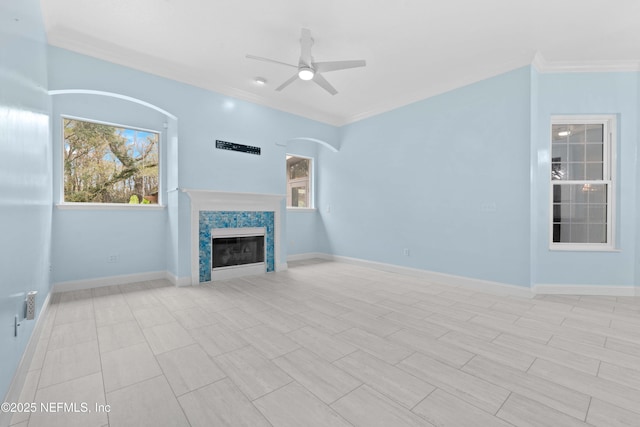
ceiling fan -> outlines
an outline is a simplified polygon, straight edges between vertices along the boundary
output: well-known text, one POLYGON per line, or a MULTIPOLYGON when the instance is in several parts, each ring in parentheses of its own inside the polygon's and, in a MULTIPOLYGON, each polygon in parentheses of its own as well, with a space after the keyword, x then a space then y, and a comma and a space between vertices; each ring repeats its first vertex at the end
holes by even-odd
POLYGON ((337 90, 320 74, 322 73, 366 66, 366 60, 351 60, 337 61, 315 62, 311 54, 311 48, 314 42, 309 29, 303 28, 301 32, 301 54, 298 65, 290 64, 275 60, 247 54, 246 58, 274 63, 291 67, 296 68, 297 72, 293 76, 276 88, 276 91, 280 91, 292 83, 299 78, 306 81, 311 80, 313 81, 332 95, 337 94, 337 90))

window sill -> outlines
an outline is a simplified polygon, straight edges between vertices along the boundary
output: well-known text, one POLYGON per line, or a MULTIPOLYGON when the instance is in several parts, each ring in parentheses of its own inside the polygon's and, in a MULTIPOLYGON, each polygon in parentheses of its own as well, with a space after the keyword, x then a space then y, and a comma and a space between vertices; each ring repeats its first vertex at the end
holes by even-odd
POLYGON ((555 246, 549 247, 549 251, 554 252, 601 252, 618 253, 623 250, 612 247, 604 247, 582 246, 569 246, 569 245, 565 247, 561 246, 555 246))
POLYGON ((165 205, 149 204, 127 204, 105 203, 59 203, 55 205, 57 209, 66 210, 149 210, 154 211, 163 210, 167 207, 165 205))
POLYGON ((318 210, 315 208, 303 208, 291 207, 287 207, 287 212, 315 212, 318 210))

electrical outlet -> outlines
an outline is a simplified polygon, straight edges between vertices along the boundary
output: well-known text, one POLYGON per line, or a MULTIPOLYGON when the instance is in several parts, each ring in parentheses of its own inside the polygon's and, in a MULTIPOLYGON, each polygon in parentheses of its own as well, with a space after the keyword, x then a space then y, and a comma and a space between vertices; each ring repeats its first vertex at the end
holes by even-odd
POLYGON ((119 261, 119 255, 117 254, 112 254, 107 257, 107 263, 118 263, 119 261))
POLYGON ((405 256, 409 256, 410 254, 410 252, 408 248, 404 248, 403 251, 403 255, 405 256))

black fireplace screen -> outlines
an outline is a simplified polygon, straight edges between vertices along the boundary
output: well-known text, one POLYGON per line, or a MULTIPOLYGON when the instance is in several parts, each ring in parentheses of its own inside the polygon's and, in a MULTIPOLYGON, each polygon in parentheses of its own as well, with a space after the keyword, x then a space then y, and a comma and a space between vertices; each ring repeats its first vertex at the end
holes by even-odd
POLYGON ((212 268, 217 268, 264 262, 264 236, 250 236, 246 237, 236 237, 212 238, 212 268))

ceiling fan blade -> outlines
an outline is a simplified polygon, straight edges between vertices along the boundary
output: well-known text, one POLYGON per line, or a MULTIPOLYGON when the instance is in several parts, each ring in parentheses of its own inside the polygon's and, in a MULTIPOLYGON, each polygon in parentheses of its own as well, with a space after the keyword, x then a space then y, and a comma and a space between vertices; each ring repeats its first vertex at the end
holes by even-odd
POLYGON ((301 31, 301 53, 300 62, 305 65, 310 67, 312 62, 311 51, 311 46, 313 45, 313 41, 310 30, 303 28, 301 31))
POLYGON ((279 91, 280 91, 289 85, 298 78, 298 74, 296 73, 290 78, 274 90, 279 91))
POLYGON ((366 66, 366 60, 346 60, 344 61, 337 61, 317 62, 313 64, 314 67, 317 72, 327 72, 340 70, 361 67, 366 66))
POLYGON ((252 55, 246 54, 246 58, 251 59, 258 60, 260 61, 274 63, 287 66, 292 67, 297 69, 299 67, 296 65, 294 65, 267 58, 252 55))
POLYGON ((316 72, 313 78, 314 83, 315 82, 324 89, 332 95, 333 95, 337 94, 337 90, 323 77, 318 73, 316 72))

